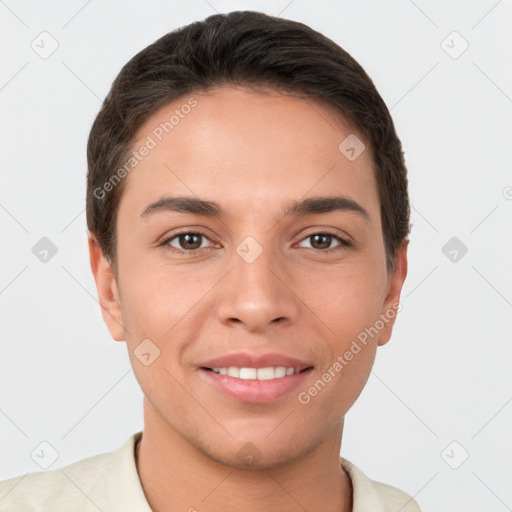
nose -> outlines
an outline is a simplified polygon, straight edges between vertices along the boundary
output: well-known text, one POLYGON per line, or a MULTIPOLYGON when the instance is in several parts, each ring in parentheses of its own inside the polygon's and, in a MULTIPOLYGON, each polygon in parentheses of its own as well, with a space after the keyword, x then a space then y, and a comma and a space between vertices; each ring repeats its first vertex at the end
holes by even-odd
POLYGON ((220 321, 225 324, 239 324, 251 333, 264 332, 273 326, 294 324, 300 313, 299 306, 300 301, 293 291, 293 280, 282 261, 270 250, 265 250, 253 261, 246 259, 235 252, 231 262, 231 269, 222 281, 218 291, 217 313, 220 321))

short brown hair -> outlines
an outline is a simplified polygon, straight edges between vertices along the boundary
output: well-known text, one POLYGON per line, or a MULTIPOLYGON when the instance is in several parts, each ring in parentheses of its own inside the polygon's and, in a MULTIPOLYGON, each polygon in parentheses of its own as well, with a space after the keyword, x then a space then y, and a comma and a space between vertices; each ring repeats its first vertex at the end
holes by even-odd
POLYGON ((217 14, 172 31, 145 48, 124 65, 114 82, 92 126, 88 141, 87 152, 88 167, 86 209, 88 230, 97 239, 105 257, 116 270, 116 216, 125 178, 117 186, 105 187, 126 162, 138 129, 159 108, 184 95, 224 85, 267 86, 280 91, 296 92, 331 105, 359 128, 371 147, 381 208, 382 228, 388 270, 393 268, 395 251, 410 232, 410 211, 407 182, 407 173, 400 140, 397 136, 389 111, 366 72, 349 54, 333 41, 304 24, 254 11, 236 11, 225 14, 217 14))

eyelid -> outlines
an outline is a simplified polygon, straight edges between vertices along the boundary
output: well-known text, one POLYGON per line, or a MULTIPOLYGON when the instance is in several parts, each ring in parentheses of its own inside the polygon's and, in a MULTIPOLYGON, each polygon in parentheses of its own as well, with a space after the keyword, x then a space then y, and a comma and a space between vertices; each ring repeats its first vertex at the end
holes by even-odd
POLYGON ((170 246, 169 243, 181 235, 190 234, 197 235, 202 237, 206 239, 215 244, 206 233, 205 233, 200 229, 197 230, 193 229, 184 229, 186 230, 179 231, 169 236, 164 237, 161 242, 157 243, 157 247, 158 246, 168 247, 171 252, 175 253, 192 255, 201 253, 204 250, 209 248, 205 247, 197 249, 190 250, 180 249, 170 246))
POLYGON ((192 225, 182 228, 178 227, 174 229, 176 230, 171 229, 161 237, 160 237, 156 243, 156 245, 164 245, 173 239, 180 235, 187 234, 196 234, 212 240, 212 236, 208 234, 209 230, 203 226, 198 225, 196 226, 192 225))
POLYGON ((303 236, 297 244, 301 243, 313 236, 319 234, 325 235, 330 237, 338 241, 339 245, 334 247, 331 247, 327 249, 317 249, 313 247, 307 248, 318 253, 329 253, 348 248, 353 246, 352 242, 347 238, 336 233, 330 230, 317 230, 303 236))
MULTIPOLYGON (((329 236, 335 239, 339 242, 338 246, 333 247, 326 249, 316 249, 312 247, 307 249, 313 250, 318 253, 328 253, 354 246, 348 235, 344 236, 340 235, 331 228, 321 229, 323 228, 311 228, 313 231, 302 235, 300 239, 295 245, 299 244, 303 242, 314 235, 321 234, 329 236)), ((208 249, 208 247, 204 247, 190 250, 180 249, 170 246, 169 243, 181 235, 190 234, 201 236, 215 244, 205 232, 201 230, 204 228, 194 230, 193 227, 176 232, 171 235, 166 237, 159 243, 156 245, 161 246, 168 247, 170 252, 183 255, 197 255, 208 249)))
POLYGON ((342 240, 348 244, 346 245, 352 245, 353 241, 352 237, 347 233, 339 228, 325 227, 314 227, 306 229, 304 234, 301 235, 301 241, 307 238, 316 234, 323 234, 338 238, 342 240))

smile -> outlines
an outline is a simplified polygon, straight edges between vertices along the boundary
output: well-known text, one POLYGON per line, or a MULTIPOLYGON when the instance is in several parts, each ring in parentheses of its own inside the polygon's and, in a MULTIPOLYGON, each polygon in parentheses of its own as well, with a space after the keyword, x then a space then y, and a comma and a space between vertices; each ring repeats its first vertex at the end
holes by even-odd
POLYGON ((300 386, 313 370, 311 366, 300 371, 291 367, 266 367, 262 368, 240 367, 232 367, 210 368, 202 367, 199 372, 207 382, 224 395, 237 401, 258 404, 270 403, 284 397, 300 386))
POLYGON ((300 373, 300 370, 289 367, 288 368, 283 366, 259 368, 245 367, 240 368, 233 366, 228 367, 216 368, 209 368, 212 372, 222 375, 227 375, 231 377, 246 380, 271 380, 295 374, 300 373))

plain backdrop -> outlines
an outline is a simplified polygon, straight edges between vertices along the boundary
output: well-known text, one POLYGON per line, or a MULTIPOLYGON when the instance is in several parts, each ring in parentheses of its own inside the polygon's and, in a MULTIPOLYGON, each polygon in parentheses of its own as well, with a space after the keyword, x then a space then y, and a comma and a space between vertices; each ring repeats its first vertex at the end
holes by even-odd
POLYGON ((112 341, 101 317, 94 281, 89 266, 85 223, 86 145, 88 133, 102 101, 120 68, 137 52, 170 30, 215 13, 251 9, 300 21, 327 35, 348 51, 366 69, 390 109, 403 145, 409 174, 413 224, 409 252, 409 273, 402 296, 402 306, 392 340, 379 350, 367 386, 347 416, 341 453, 370 477, 394 485, 414 496, 424 512, 501 512, 512 508, 512 435, 511 337, 512 277, 511 73, 512 7, 511 0, 451 1, 400 0, 346 1, 126 1, 82 0, 41 2, 8 0, 0 2, 1 73, 0 78, 1 135, 0 140, 0 480, 42 469, 30 455, 49 442, 57 457, 49 469, 58 468, 87 456, 114 450, 143 426, 141 391, 133 375, 124 343, 112 341), (45 263, 37 256, 37 244, 46 236, 55 247, 45 263))

